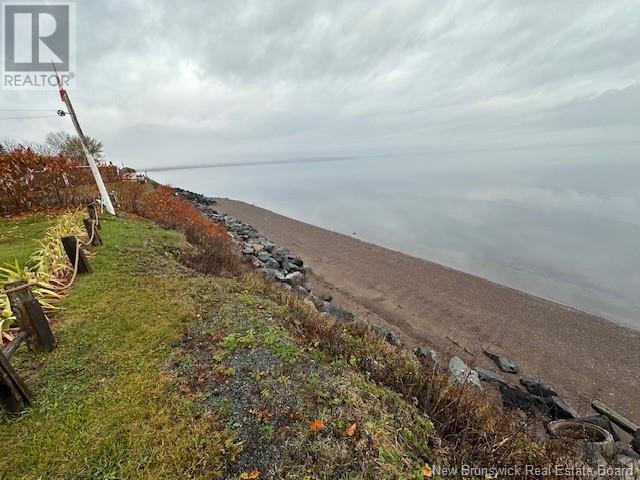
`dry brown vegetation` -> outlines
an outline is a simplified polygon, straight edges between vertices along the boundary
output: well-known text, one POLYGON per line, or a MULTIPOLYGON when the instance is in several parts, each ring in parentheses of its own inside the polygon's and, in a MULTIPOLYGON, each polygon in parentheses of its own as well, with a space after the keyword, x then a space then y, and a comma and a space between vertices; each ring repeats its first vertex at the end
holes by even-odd
MULTIPOLYGON (((187 265, 199 272, 212 275, 229 274, 234 275, 253 292, 259 293, 280 304, 286 305, 285 314, 278 318, 280 325, 292 332, 299 343, 316 348, 324 352, 332 359, 340 358, 372 380, 402 395, 409 402, 415 403, 433 422, 439 435, 443 441, 446 463, 453 465, 471 464, 489 466, 537 465, 543 467, 558 463, 572 463, 572 452, 567 446, 551 440, 542 441, 536 438, 535 422, 527 426, 517 414, 504 411, 492 404, 488 398, 468 385, 452 382, 446 373, 435 365, 421 362, 408 352, 399 350, 385 342, 364 323, 346 324, 321 315, 309 302, 294 295, 277 284, 268 280, 244 264, 235 245, 216 231, 209 235, 206 230, 198 230, 198 234, 189 233, 193 228, 194 223, 187 214, 185 222, 179 215, 162 223, 186 232, 190 242, 197 248, 187 255, 187 265)), ((188 202, 173 196, 177 203, 188 202)))

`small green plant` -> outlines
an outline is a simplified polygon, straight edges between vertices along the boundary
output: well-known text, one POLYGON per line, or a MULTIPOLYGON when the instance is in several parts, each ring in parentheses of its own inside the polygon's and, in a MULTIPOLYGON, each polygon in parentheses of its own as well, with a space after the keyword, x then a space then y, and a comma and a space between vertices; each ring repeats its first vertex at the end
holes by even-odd
MULTIPOLYGON (((71 271, 71 267, 59 237, 70 236, 80 236, 84 233, 81 226, 82 212, 74 211, 60 216, 56 224, 45 232, 44 237, 40 242, 40 246, 29 259, 25 265, 21 265, 17 260, 0 267, 0 285, 21 280, 25 280, 32 285, 31 289, 35 297, 46 311, 56 310, 55 302, 64 297, 60 290, 65 284, 67 278, 71 271)), ((16 319, 11 310, 9 301, 7 296, 0 292, 0 340, 12 340, 13 336, 10 330, 16 319)))

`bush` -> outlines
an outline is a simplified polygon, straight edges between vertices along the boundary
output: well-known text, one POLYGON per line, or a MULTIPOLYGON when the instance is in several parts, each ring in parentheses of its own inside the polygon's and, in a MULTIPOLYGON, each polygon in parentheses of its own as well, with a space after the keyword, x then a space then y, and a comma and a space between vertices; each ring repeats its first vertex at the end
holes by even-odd
POLYGON ((244 271, 244 265, 238 251, 231 242, 226 230, 221 226, 202 215, 200 211, 188 201, 176 195, 173 189, 167 186, 160 186, 150 190, 148 186, 141 184, 129 186, 125 184, 119 193, 121 197, 121 207, 135 214, 142 216, 168 228, 175 229, 183 232, 189 243, 195 246, 194 250, 185 254, 184 262, 191 268, 202 273, 220 275, 234 275, 244 271))
MULTIPOLYGON (((0 205, 0 213, 13 214, 29 210, 33 211, 56 207, 75 207, 96 198, 98 194, 90 169, 85 167, 82 161, 59 155, 55 156, 40 154, 29 148, 18 147, 0 154, 0 197, 3 201, 0 205)), ((112 165, 99 165, 105 183, 122 182, 118 169, 112 165)))

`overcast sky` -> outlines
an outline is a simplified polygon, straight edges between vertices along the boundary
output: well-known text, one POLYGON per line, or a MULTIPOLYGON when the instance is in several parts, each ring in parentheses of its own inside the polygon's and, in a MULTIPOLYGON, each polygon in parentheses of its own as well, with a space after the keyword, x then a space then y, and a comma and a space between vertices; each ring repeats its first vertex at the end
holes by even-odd
MULTIPOLYGON (((585 144, 585 157, 593 152, 590 143, 625 144, 640 141, 640 4, 637 0, 595 1, 574 0, 502 1, 402 0, 386 1, 217 1, 111 0, 78 2, 78 87, 71 94, 86 133, 104 139, 108 159, 141 168, 166 165, 322 156, 408 154, 440 150, 478 150, 480 162, 490 149, 575 144, 585 144)), ((73 130, 69 119, 0 121, 1 137, 41 140, 49 130, 73 130)), ((2 108, 61 108, 56 93, 0 91, 2 108)))

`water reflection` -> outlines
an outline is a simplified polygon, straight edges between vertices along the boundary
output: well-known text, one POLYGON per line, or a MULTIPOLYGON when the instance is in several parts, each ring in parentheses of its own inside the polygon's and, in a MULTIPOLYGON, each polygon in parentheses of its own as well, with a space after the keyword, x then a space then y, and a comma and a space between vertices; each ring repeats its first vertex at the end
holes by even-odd
POLYGON ((542 166, 525 158, 515 168, 497 157, 495 165, 475 164, 468 155, 449 155, 442 159, 401 158, 339 159, 349 161, 293 163, 289 161, 241 168, 221 167, 207 169, 154 172, 153 178, 209 195, 240 199, 313 224, 348 234, 356 231, 359 238, 472 273, 506 285, 589 311, 640 329, 640 254, 640 202, 636 183, 640 175, 639 164, 628 161, 584 164, 567 161, 542 166))

